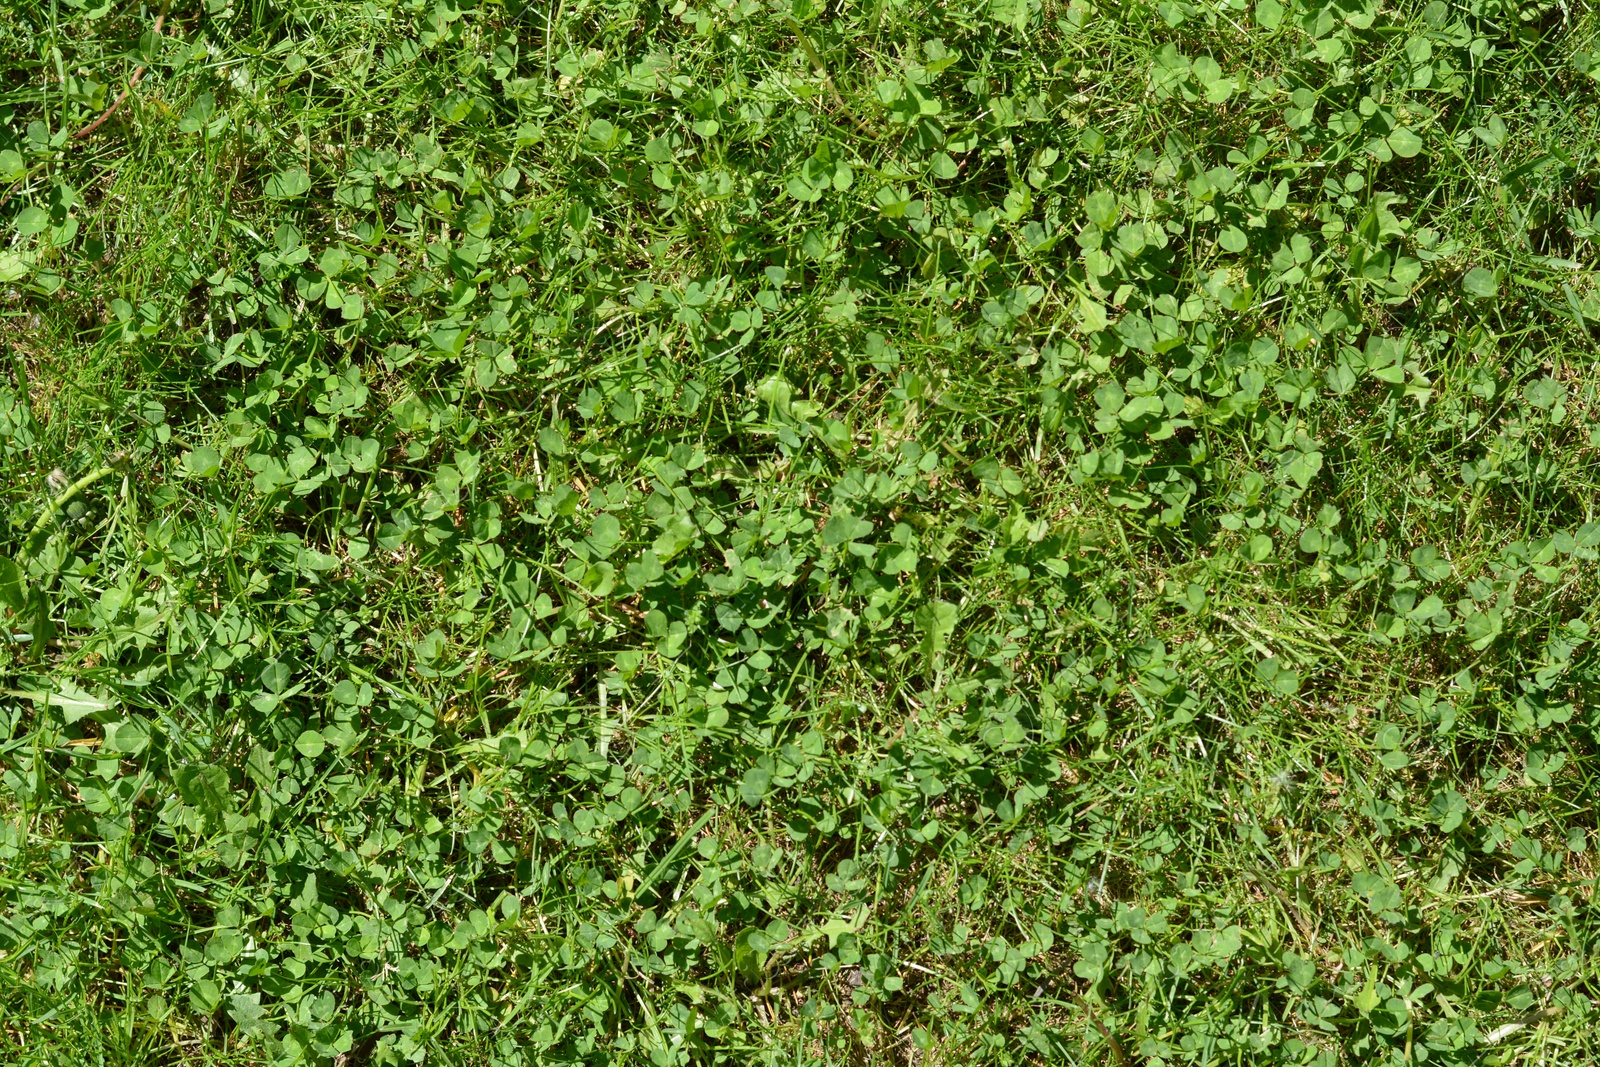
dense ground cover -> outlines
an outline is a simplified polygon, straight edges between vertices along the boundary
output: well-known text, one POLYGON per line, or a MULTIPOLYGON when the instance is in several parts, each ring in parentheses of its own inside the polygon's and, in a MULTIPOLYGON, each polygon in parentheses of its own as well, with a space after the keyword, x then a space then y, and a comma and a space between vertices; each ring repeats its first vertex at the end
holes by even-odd
POLYGON ((1596 18, 1582 2, 883 0, 337 0, 11 0, 0 5, 0 549, 0 1060, 28 1064, 1594 1063, 1598 516, 1596 18))

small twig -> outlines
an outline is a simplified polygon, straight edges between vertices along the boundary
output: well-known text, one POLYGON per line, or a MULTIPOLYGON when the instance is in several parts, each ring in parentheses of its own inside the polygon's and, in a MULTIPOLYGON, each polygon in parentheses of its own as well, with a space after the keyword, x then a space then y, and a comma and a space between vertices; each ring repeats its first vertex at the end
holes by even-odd
POLYGON ((1244 874, 1245 879, 1273 894, 1282 905, 1290 918, 1296 931, 1304 938, 1308 951, 1314 952, 1316 947, 1316 930, 1309 928, 1299 907, 1281 888, 1272 881, 1266 872, 1258 868, 1244 874))
POLYGON ((545 79, 547 91, 549 84, 552 80, 552 71, 553 61, 552 57, 554 25, 562 20, 565 0, 558 0, 553 16, 547 9, 546 18, 545 49, 545 79))
POLYGON ((1084 1009, 1089 1019, 1100 1032, 1107 1042, 1119 1067, 1131 1067, 1131 1063, 1117 1038, 1095 1014, 1086 998, 1078 997, 1078 1001, 1084 1009))
POLYGON ((807 36, 798 21, 791 19, 798 42, 821 77, 835 104, 859 131, 870 136, 870 132, 847 104, 828 71, 822 57, 807 36))
POLYGON ((1502 1025, 1491 1031, 1483 1037, 1482 1044, 1489 1046, 1496 1045, 1525 1028, 1561 1015, 1560 1009, 1547 1008, 1523 1015, 1519 1019, 1502 1025))
MULTIPOLYGON (((111 117, 124 102, 145 73, 146 65, 141 63, 130 78, 127 85, 106 110, 96 119, 73 135, 75 140, 88 137, 111 117)), ((160 37, 170 0, 166 0, 154 23, 153 32, 155 36, 160 37)))

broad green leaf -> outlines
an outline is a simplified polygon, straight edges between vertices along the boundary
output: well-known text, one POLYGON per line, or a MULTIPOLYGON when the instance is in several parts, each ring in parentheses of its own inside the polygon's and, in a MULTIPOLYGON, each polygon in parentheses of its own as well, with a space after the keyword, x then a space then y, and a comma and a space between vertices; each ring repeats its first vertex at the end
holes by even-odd
POLYGON ((16 216, 13 223, 18 233, 24 236, 31 236, 42 232, 50 226, 50 214, 43 208, 31 205, 23 208, 16 216))
POLYGON ((1403 898, 1399 888, 1390 880, 1380 875, 1368 872, 1356 872, 1353 877, 1353 887, 1358 894, 1365 898, 1369 907, 1373 912, 1388 911, 1395 911, 1401 907, 1403 898))
POLYGON ((260 1002, 261 996, 259 992, 231 994, 229 998, 229 1013, 238 1027, 240 1032, 249 1035, 259 1035, 272 1036, 266 1025, 266 1012, 260 1002))
POLYGON ((307 729, 298 736, 295 742, 295 747, 300 754, 309 759, 315 759, 322 755, 326 747, 326 742, 322 733, 315 730, 307 729))
POLYGON ((1086 214, 1089 220, 1102 230, 1112 230, 1120 218, 1121 211, 1115 193, 1103 188, 1090 193, 1085 203, 1086 214))
POLYGON ((943 653, 959 619, 959 610, 956 605, 942 600, 933 600, 916 611, 915 619, 918 629, 922 634, 922 653, 931 659, 939 656, 943 653))
POLYGON ((596 118, 588 125, 584 138, 584 146, 592 151, 605 152, 615 147, 621 133, 614 124, 603 118, 596 118))
POLYGON ((269 692, 276 694, 283 694, 290 686, 292 682, 292 671, 289 665, 281 660, 275 659, 270 661, 262 668, 259 678, 262 687, 269 692))
POLYGON ((539 429, 537 436, 539 446, 552 456, 561 456, 566 454, 567 450, 565 439, 560 430, 552 426, 546 426, 539 429))
POLYGON ((1271 557, 1273 549, 1272 539, 1268 535, 1259 533, 1252 536, 1241 548, 1241 553, 1246 560, 1256 563, 1264 562, 1271 557))
POLYGON ((589 548, 599 557, 603 559, 611 555, 621 543, 622 531, 620 522, 613 514, 602 513, 596 516, 586 541, 589 548))
POLYGON ((1429 814, 1437 823, 1441 832, 1450 833, 1460 826, 1469 809, 1465 798, 1454 789, 1446 788, 1435 795, 1429 803, 1429 814))
POLYGON ((1489 646, 1503 629, 1503 618, 1498 611, 1475 610, 1468 613, 1463 623, 1463 634, 1474 649, 1480 651, 1489 646))
POLYGON ((0 556, 0 602, 13 612, 23 612, 27 602, 27 580, 22 568, 8 556, 0 556))
POLYGON ((822 542, 829 547, 837 547, 855 539, 869 535, 874 528, 869 521, 856 517, 847 509, 840 509, 834 513, 824 525, 822 532, 822 542))
POLYGON ((1462 279, 1462 288, 1471 299, 1490 299, 1498 293, 1498 280, 1493 272, 1481 267, 1475 267, 1466 272, 1462 279))
POLYGON ((1281 961, 1290 986, 1302 992, 1309 990, 1316 980, 1316 966, 1314 961, 1301 957, 1291 950, 1285 950, 1281 957, 1281 961))
POLYGON ((195 808, 209 819, 217 819, 232 807, 228 772, 222 767, 210 764, 191 764, 180 768, 173 778, 182 801, 195 808))
POLYGON ((18 281, 28 276, 31 270, 31 263, 16 251, 0 251, 0 283, 8 283, 18 281))
POLYGON ((1399 770, 1409 765, 1410 759, 1408 753, 1398 749, 1383 753, 1380 758, 1380 763, 1389 770, 1399 770))
POLYGON ((1418 135, 1407 127, 1401 125, 1388 135, 1387 143, 1396 156, 1403 158, 1413 158, 1423 149, 1423 141, 1418 135))
POLYGON ((270 198, 284 200, 297 198, 306 194, 311 188, 310 174, 302 167, 290 167, 276 172, 267 178, 264 188, 265 195, 270 198))
POLYGON ((184 454, 182 461, 186 473, 193 477, 202 478, 211 478, 217 476, 221 468, 221 458, 215 450, 207 446, 200 446, 184 454))
POLYGON ((68 680, 63 679, 55 682, 52 688, 39 690, 15 691, 2 691, 7 695, 29 700, 42 707, 59 709, 66 723, 70 725, 85 717, 108 718, 109 711, 116 706, 115 701, 94 695, 68 680))
POLYGON ((245 939, 239 931, 223 929, 215 932, 207 942, 204 951, 207 961, 217 965, 226 965, 238 957, 245 947, 245 939))
POLYGON ((1238 86, 1235 77, 1224 77, 1209 81, 1204 84, 1204 95, 1207 102, 1213 104, 1219 104, 1226 103, 1232 97, 1238 86))

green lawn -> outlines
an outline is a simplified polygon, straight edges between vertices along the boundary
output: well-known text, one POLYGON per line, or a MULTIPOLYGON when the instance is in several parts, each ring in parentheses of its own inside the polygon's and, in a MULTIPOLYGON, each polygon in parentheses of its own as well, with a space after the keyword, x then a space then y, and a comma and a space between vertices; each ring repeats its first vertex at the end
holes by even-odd
POLYGON ((34 1065, 1135 1065, 1600 1064, 1597 875, 1600 541, 1599 16, 1585 1, 1125 0, 0 0, 0 1062, 34 1065))

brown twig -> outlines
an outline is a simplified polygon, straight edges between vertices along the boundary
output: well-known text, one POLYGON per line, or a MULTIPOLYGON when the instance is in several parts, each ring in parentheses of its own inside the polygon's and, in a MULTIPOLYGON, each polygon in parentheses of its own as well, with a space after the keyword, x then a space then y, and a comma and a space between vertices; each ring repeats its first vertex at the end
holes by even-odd
MULTIPOLYGON (((111 117, 123 103, 140 80, 146 69, 146 65, 141 62, 129 80, 127 86, 98 118, 74 134, 74 139, 82 139, 88 137, 111 117)), ((166 0, 153 26, 153 35, 160 37, 170 0, 166 0)))
POLYGON ((1095 1015, 1093 1010, 1085 998, 1079 997, 1078 1001, 1085 1011, 1091 1023, 1096 1027, 1107 1042, 1114 1057, 1119 1067, 1132 1067, 1131 1062, 1126 1054, 1117 1038, 1105 1024, 1095 1015))
POLYGON ((798 22, 794 22, 794 30, 799 43, 821 77, 825 86, 830 93, 837 108, 864 134, 872 137, 872 134, 847 104, 828 71, 820 54, 809 39, 798 22))

